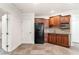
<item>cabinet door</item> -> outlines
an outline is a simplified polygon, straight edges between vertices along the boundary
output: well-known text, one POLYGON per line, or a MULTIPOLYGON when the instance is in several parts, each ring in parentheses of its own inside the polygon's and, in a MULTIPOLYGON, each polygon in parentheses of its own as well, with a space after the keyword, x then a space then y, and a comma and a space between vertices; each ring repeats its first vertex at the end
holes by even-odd
POLYGON ((48 42, 51 43, 51 36, 52 35, 48 34, 48 42))
POLYGON ((70 23, 70 15, 65 15, 67 16, 62 16, 61 19, 61 23, 70 23))
POLYGON ((68 15, 69 16, 64 16, 65 21, 66 23, 70 23, 70 16, 68 15))
POLYGON ((58 45, 62 45, 62 39, 61 36, 62 38, 61 34, 57 34, 57 43, 58 45))
POLYGON ((55 26, 54 27, 58 26, 57 27, 61 24, 60 23, 61 16, 60 15, 58 16, 54 16, 49 19, 49 26, 51 27, 55 26))
POLYGON ((62 35, 62 46, 69 47, 69 40, 68 35, 62 35))
POLYGON ((52 34, 52 43, 54 44, 58 43, 56 41, 56 34, 52 34))
POLYGON ((57 28, 60 24, 61 16, 54 16, 54 23, 57 28))
POLYGON ((65 23, 65 21, 64 16, 61 16, 61 23, 65 23))
POLYGON ((56 44, 56 34, 48 34, 48 41, 49 43, 56 44))
POLYGON ((54 18, 55 17, 51 17, 49 20, 49 26, 51 27, 55 25, 54 18))

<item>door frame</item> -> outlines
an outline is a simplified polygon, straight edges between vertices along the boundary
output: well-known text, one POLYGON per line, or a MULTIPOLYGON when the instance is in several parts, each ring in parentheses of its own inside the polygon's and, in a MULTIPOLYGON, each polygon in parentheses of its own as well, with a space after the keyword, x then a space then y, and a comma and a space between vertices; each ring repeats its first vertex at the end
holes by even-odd
MULTIPOLYGON (((6 49, 3 49, 2 47, 4 46, 2 45, 3 43, 2 41, 1 44, 2 46, 1 47, 3 50, 7 52, 8 52, 8 12, 7 12, 4 10, 0 8, 0 9, 3 13, 1 16, 1 24, 3 19, 2 18, 5 14, 6 16, 6 23, 7 21, 6 25, 7 23, 6 28, 6 34, 5 32, 6 38, 6 45, 5 43, 6 49)), ((3 35, 3 31, 2 33, 1 37, 3 35)), ((3 30, 2 27, 1 29, 3 30)), ((3 26, 3 25, 2 24, 2 26, 3 26)), ((2 38, 2 40, 3 40, 3 39, 2 38)))

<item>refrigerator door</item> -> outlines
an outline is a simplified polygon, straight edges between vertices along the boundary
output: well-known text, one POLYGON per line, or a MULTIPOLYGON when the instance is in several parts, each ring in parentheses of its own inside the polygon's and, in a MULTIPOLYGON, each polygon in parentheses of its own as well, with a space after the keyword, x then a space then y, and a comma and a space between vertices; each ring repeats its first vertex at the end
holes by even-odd
POLYGON ((40 44, 44 43, 44 29, 43 24, 35 24, 35 42, 36 44, 40 44))

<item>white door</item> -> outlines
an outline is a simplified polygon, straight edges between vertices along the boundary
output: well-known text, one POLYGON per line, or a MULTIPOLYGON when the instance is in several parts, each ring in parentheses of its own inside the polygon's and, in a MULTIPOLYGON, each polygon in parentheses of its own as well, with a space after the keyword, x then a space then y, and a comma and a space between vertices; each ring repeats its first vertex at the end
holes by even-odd
POLYGON ((34 21, 32 20, 27 20, 27 25, 26 23, 27 27, 25 31, 27 32, 26 33, 26 38, 28 43, 30 43, 34 44, 34 21), (27 30, 28 31, 26 31, 26 30, 27 30))
POLYGON ((27 43, 35 44, 34 43, 34 15, 29 15, 31 16, 27 15, 24 15, 23 26, 23 37, 24 41, 22 42, 27 43))
POLYGON ((2 17, 2 48, 6 51, 8 51, 8 45, 7 47, 8 43, 8 19, 7 14, 4 14, 2 17))

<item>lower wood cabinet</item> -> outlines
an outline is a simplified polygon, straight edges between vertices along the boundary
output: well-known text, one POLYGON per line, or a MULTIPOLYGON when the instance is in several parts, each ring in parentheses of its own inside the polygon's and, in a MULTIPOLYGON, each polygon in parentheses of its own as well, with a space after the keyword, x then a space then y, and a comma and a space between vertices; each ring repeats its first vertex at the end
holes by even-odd
POLYGON ((69 38, 68 34, 55 34, 49 33, 48 36, 48 43, 50 43, 62 46, 67 47, 69 47, 69 38))
POLYGON ((56 37, 56 44, 61 45, 62 45, 62 36, 57 34, 55 37, 56 37))
POLYGON ((68 47, 69 47, 69 40, 68 35, 62 35, 61 39, 62 37, 62 45, 68 47))
POLYGON ((51 34, 53 35, 49 34, 48 35, 48 42, 51 43, 55 44, 56 42, 56 34, 51 34))

